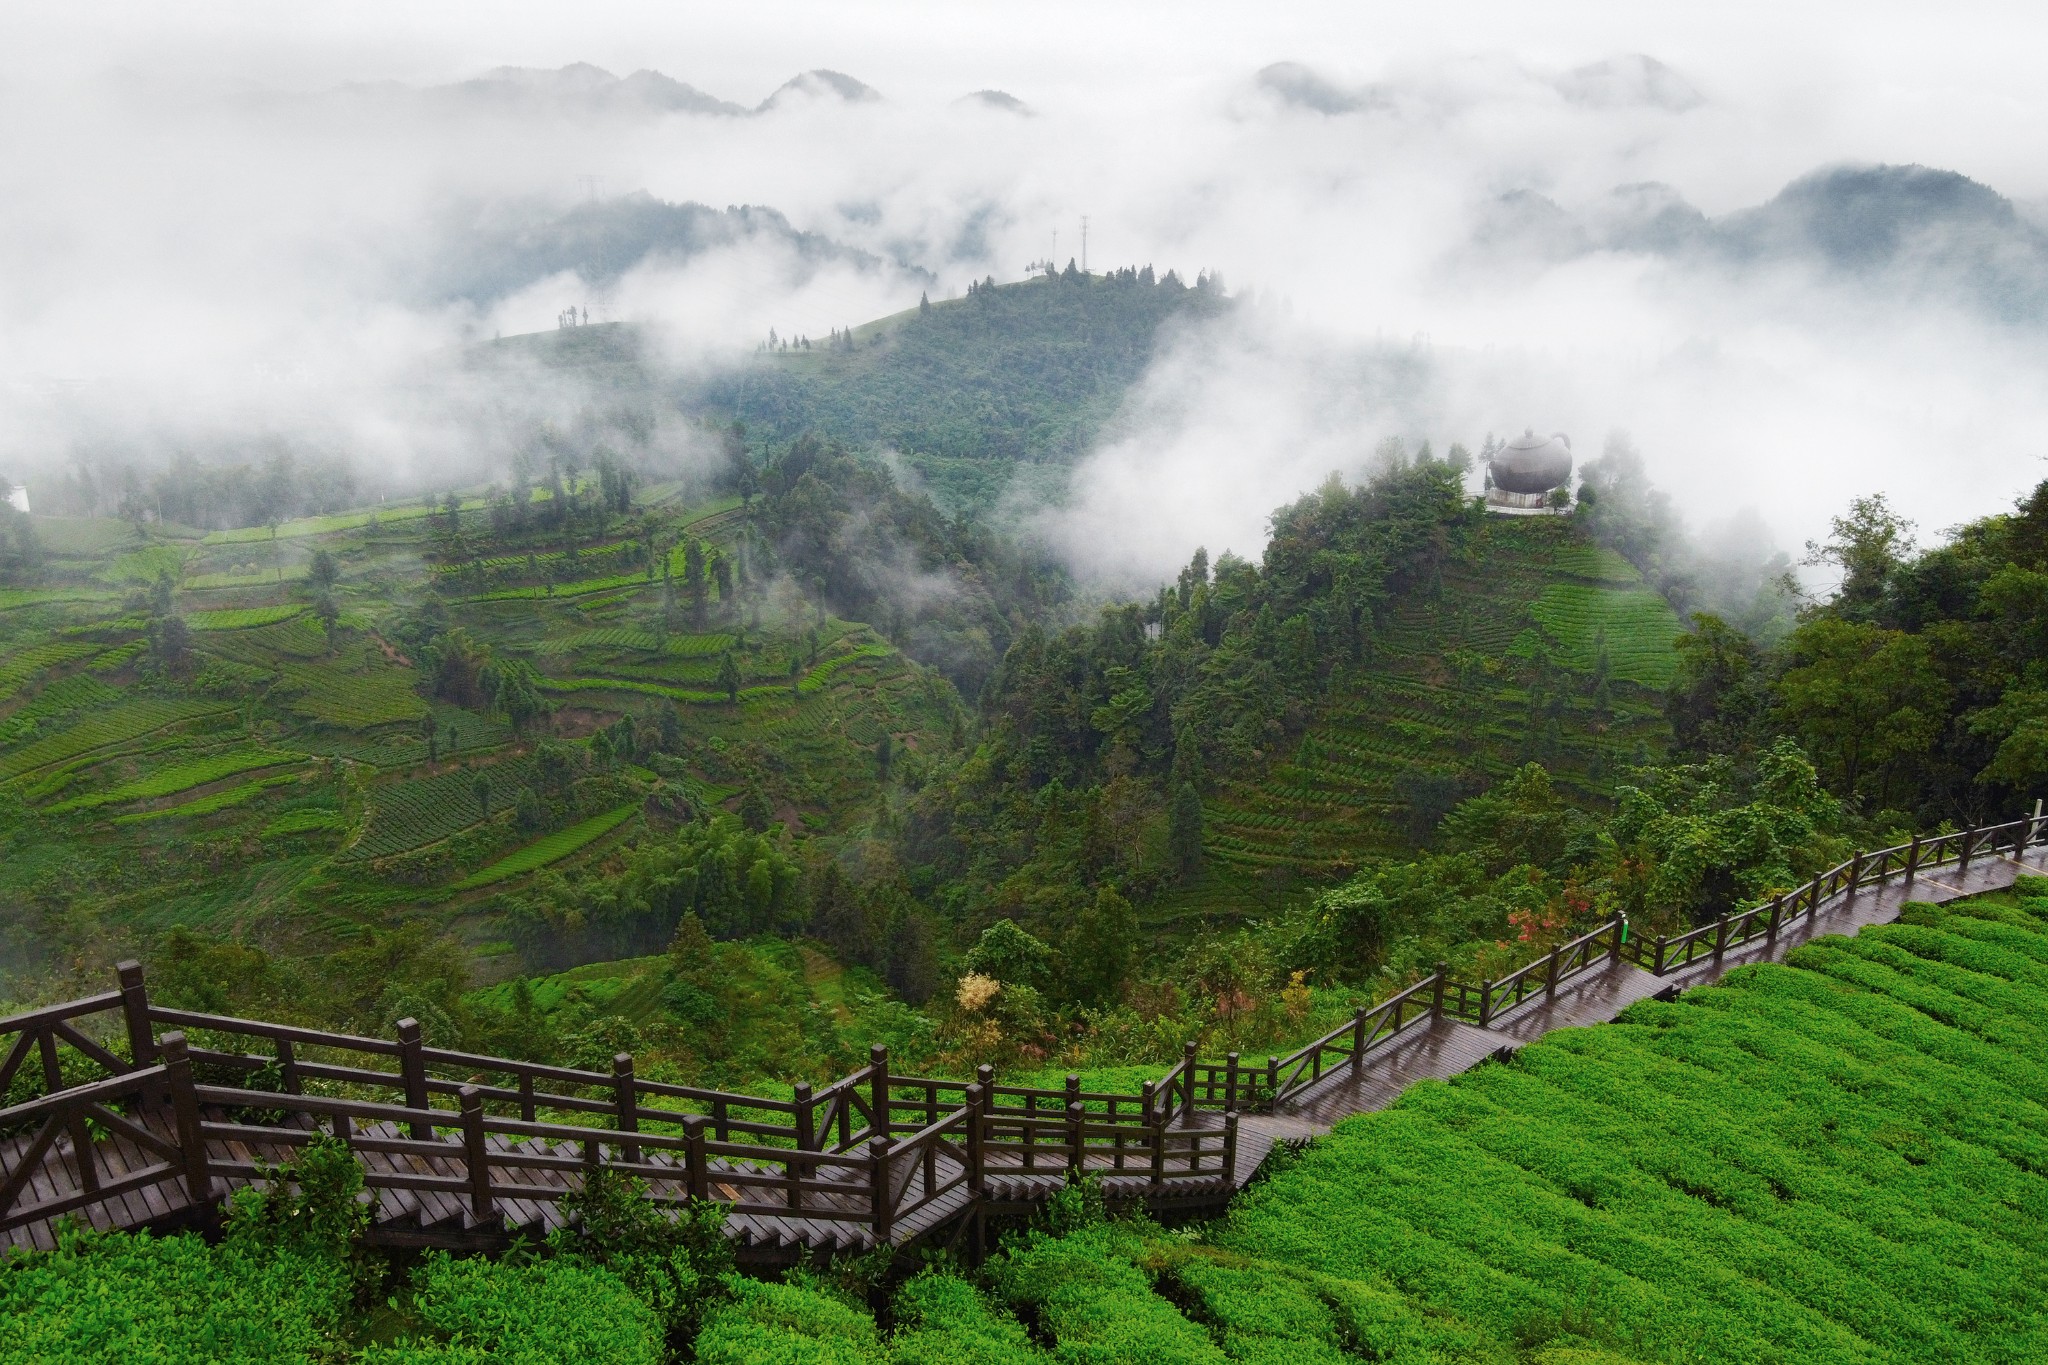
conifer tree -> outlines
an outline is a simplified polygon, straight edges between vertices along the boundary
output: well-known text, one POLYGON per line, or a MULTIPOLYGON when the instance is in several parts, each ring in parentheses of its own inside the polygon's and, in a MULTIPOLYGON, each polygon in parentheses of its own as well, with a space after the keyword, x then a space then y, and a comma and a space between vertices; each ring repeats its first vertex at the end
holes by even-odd
POLYGON ((1174 872, 1183 879, 1190 878, 1199 871, 1202 859, 1203 812, 1199 796, 1191 783, 1184 783, 1176 790, 1169 812, 1168 847, 1174 872))

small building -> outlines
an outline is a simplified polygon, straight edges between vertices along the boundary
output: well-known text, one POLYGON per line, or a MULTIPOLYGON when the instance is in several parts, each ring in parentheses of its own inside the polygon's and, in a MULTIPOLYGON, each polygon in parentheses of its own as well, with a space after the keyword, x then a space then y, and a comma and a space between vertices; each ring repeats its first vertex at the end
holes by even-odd
POLYGON ((15 485, 11 484, 6 486, 5 499, 13 508, 22 513, 26 514, 30 512, 30 506, 28 492, 24 485, 15 485))
POLYGON ((1532 429, 1495 447, 1486 457, 1485 502, 1488 510, 1510 515, 1548 514, 1559 509, 1554 506, 1555 493, 1568 486, 1573 467, 1573 457, 1568 436, 1560 432, 1538 437, 1532 429))

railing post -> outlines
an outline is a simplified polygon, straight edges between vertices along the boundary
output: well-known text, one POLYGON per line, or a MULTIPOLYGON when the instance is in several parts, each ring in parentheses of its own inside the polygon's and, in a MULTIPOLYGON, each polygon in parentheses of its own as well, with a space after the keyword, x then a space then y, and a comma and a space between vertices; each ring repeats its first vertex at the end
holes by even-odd
POLYGON ((887 1135, 878 1135, 870 1144, 869 1164, 871 1215, 878 1244, 887 1243, 892 1227, 892 1202, 890 1198, 888 1165, 890 1153, 895 1141, 887 1135))
POLYGON ((1181 1119, 1185 1123, 1191 1114, 1194 1106, 1194 1080, 1196 1060, 1196 1043, 1191 1040, 1184 1043, 1182 1073, 1182 1094, 1181 1119))
POLYGON ((1482 983, 1478 1026, 1483 1028, 1488 1027, 1492 1021, 1493 1003, 1492 995, 1494 982, 1490 979, 1483 979, 1482 983))
POLYGON ((478 1225, 495 1221, 496 1211, 491 1187, 482 1098, 478 1087, 465 1085, 459 1093, 465 1160, 469 1184, 471 1220, 478 1225))
POLYGON ((967 1118, 966 1149, 966 1173, 967 1187, 971 1195, 979 1196, 985 1191, 985 1175, 983 1149, 983 1107, 988 1093, 981 1084, 977 1083, 968 1086, 965 1093, 967 1118))
POLYGON ((1906 865, 1904 871, 1905 878, 1909 881, 1913 880, 1917 872, 1919 863, 1921 839, 1917 832, 1912 835, 1909 844, 1906 865))
POLYGON ((708 1198, 708 1163, 705 1148, 706 1117, 699 1115, 688 1115, 683 1120, 686 1141, 685 1152, 686 1185, 689 1198, 701 1201, 708 1198))
POLYGON ((1141 1116, 1143 1124, 1148 1128, 1154 1125, 1157 1118, 1157 1082, 1148 1080, 1141 1084, 1141 1116))
POLYGON ((1731 921, 1730 917, 1724 916, 1716 922, 1713 956, 1717 963, 1724 957, 1728 942, 1731 921))
POLYGON ((208 1212, 215 1200, 186 1038, 182 1030, 165 1033, 159 1043, 173 1110, 184 1171, 184 1181, 189 1202, 203 1214, 208 1212))
MULTIPOLYGON (((424 1110, 429 1107, 427 1080, 423 1055, 423 1037, 421 1025, 415 1019, 408 1017, 397 1021, 396 1030, 400 1051, 401 1074, 407 1109, 424 1110)), ((426 1141, 432 1138, 432 1124, 422 1121, 413 1121, 410 1125, 410 1133, 413 1140, 426 1141)))
MULTIPOLYGON (((615 1126, 620 1133, 636 1133, 638 1129, 637 1095, 633 1059, 630 1054, 621 1052, 614 1055, 612 1069, 614 1094, 615 1126)), ((640 1148, 637 1143, 626 1141, 621 1143, 621 1160, 630 1164, 640 1161, 640 1148)))
POLYGON ((1225 1184, 1235 1185, 1235 1164, 1238 1142, 1238 1114, 1233 1111, 1227 1111, 1224 1120, 1224 1143, 1222 1163, 1222 1176, 1225 1184))
POLYGON ((1150 1183, 1155 1186, 1163 1184, 1165 1168, 1167 1123, 1165 1115, 1161 1115, 1147 1126, 1150 1163, 1150 1183))
POLYGON ((1085 1110, 1079 1099, 1069 1099, 1065 1107, 1066 1141, 1068 1152, 1068 1171, 1078 1173, 1085 1167, 1085 1138, 1083 1127, 1085 1120, 1085 1110))
MULTIPOLYGON (((1354 1073, 1362 1068, 1366 1042, 1366 1019, 1368 1011, 1365 1007, 1359 1007, 1354 1011, 1351 1065, 1354 1073)), ((1320 1070, 1320 1058, 1316 1069, 1320 1070)))
POLYGON ((1618 912, 1613 922, 1612 937, 1608 954, 1609 962, 1617 965, 1622 961, 1627 937, 1628 922, 1625 913, 1618 912))
POLYGON ((1859 885, 1865 854, 1860 851, 1852 856, 1844 898, 1845 904, 1853 901, 1859 885))
POLYGON ((1263 1102, 1269 1107, 1275 1102, 1279 1087, 1279 1074, 1280 1060, 1278 1056, 1269 1054, 1265 1082, 1265 1092, 1263 1102))
POLYGON ((789 1156, 787 1169, 789 1178, 788 1201, 791 1209, 800 1209, 802 1205, 802 1182, 809 1164, 805 1154, 816 1149, 816 1143, 813 1090, 809 1082, 797 1082, 793 1088, 795 1149, 789 1156))
POLYGON ((1655 941, 1652 972, 1655 976, 1665 975, 1668 944, 1668 937, 1660 934, 1655 941))
POLYGON ((1557 986, 1561 946, 1554 946, 1549 955, 1546 965, 1546 979, 1545 990, 1546 998, 1554 997, 1557 986))
POLYGON ((1962 832, 1959 840, 1958 879, 1960 880, 1966 872, 1973 851, 1974 837, 1978 831, 1973 827, 1962 832))
POLYGON ((888 1049, 885 1045, 875 1044, 870 1048, 871 1131, 878 1136, 885 1136, 891 1133, 890 1086, 888 1067, 888 1049))
POLYGON ((1784 898, 1781 894, 1773 898, 1767 922, 1766 938, 1768 944, 1775 945, 1781 925, 1784 898))
POLYGON ((147 993, 142 965, 133 959, 117 963, 116 969, 132 1062, 137 1070, 156 1064, 156 1048, 151 1027, 147 993))
POLYGON ((296 1061, 294 1044, 287 1038, 278 1038, 275 1042, 276 1056, 285 1092, 289 1094, 303 1094, 303 1085, 296 1061))
POLYGON ((1226 1081, 1224 1107, 1226 1112, 1235 1111, 1238 1107, 1239 1071, 1239 1053, 1232 1051, 1226 1056, 1226 1081))

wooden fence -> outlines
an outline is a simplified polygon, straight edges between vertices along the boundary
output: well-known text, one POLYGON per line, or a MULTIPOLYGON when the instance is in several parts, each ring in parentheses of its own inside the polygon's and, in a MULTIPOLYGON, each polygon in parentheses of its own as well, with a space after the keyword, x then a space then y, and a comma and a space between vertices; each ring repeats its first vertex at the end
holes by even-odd
POLYGON ((0 1233, 126 1195, 168 1211, 162 1187, 176 1187, 182 1208, 210 1210, 231 1185, 265 1178, 254 1150, 286 1154, 326 1131, 362 1155, 370 1188, 459 1199, 469 1226, 497 1223, 508 1201, 552 1202, 579 1188, 590 1170, 604 1166, 647 1180, 655 1199, 721 1201, 734 1213, 863 1227, 878 1241, 1033 1177, 1086 1170, 1129 1179, 1138 1189, 1233 1190, 1240 1114, 1275 1111, 1336 1073, 1356 1072, 1376 1050, 1446 1017, 1486 1027, 1580 977, 1630 964, 1661 976, 1780 933, 1839 897, 1940 866, 2025 851, 2048 823, 2034 817, 1857 855, 1793 890, 1681 934, 1642 942, 1620 916, 1497 979, 1470 984, 1438 970, 1285 1057, 1200 1061, 1191 1042, 1175 1065, 1135 1094, 1082 1091, 1076 1075, 1058 1089, 1003 1085, 986 1066, 971 1081, 895 1074, 879 1045, 866 1066, 819 1089, 798 1083, 788 1101, 648 1080, 620 1053, 607 1073, 431 1047, 409 1018, 386 1040, 164 1007, 150 1001, 139 964, 121 964, 116 990, 0 1020, 0 1233))

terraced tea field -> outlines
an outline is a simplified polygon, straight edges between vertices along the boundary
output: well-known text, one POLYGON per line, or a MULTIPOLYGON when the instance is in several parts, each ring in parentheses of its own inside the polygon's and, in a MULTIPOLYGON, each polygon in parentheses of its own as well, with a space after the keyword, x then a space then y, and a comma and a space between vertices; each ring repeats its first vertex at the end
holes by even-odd
MULTIPOLYGON (((86 523, 62 528, 72 549, 44 584, 0 591, 0 796, 34 810, 36 838, 0 856, 0 903, 90 904, 113 936, 185 923, 223 932, 259 921, 372 928, 387 914, 427 914, 481 942, 501 935, 465 919, 494 892, 640 833, 636 812, 732 807, 757 792, 780 818, 823 831, 862 817, 880 787, 874 750, 886 733, 908 751, 950 733, 955 698, 865 628, 749 606, 767 619, 739 635, 720 603, 705 631, 660 630, 658 577, 593 571, 583 581, 462 600, 463 565, 442 563, 446 531, 417 503, 220 535, 86 523), (515 734, 504 711, 434 696, 436 655, 420 648, 415 613, 431 600, 440 622, 461 627, 480 660, 540 668, 544 709, 515 734), (186 625, 183 656, 165 666, 153 601, 164 573, 172 577, 172 610, 186 625), (319 549, 339 567, 332 629, 315 614, 307 572, 319 549), (542 790, 535 752, 553 745, 539 829, 518 833, 513 818, 522 789, 542 790), (742 643, 745 691, 735 707, 715 682, 723 655, 742 643), (666 751, 620 756, 591 742, 602 729, 666 751), (787 661, 816 649, 792 693, 787 661), (489 826, 476 782, 489 778, 489 826)), ((691 506, 676 498, 659 505, 663 544, 686 532, 718 546, 744 522, 735 499, 691 506)), ((647 533, 638 518, 590 540, 580 559, 610 567, 647 533)), ((480 557, 517 573, 530 553, 559 570, 569 559, 558 535, 480 557)))
POLYGON ((493 790, 492 810, 500 814, 510 809, 521 788, 534 782, 534 770, 530 759, 515 759, 472 770, 462 768, 432 776, 379 784, 370 790, 369 799, 373 813, 364 834, 343 855, 348 861, 381 858, 427 846, 479 823, 487 817, 474 789, 478 775, 486 776, 493 790))
POLYGON ((1481 528, 1474 556, 1447 569, 1440 600, 1407 599, 1386 624, 1366 669, 1339 669, 1329 695, 1302 737, 1254 779, 1225 783, 1205 801, 1205 849, 1211 865, 1204 878, 1161 899, 1156 921, 1229 919, 1256 912, 1295 881, 1343 874, 1365 856, 1402 853, 1428 832, 1428 820, 1415 809, 1419 792, 1470 794, 1534 758, 1546 763, 1560 787, 1591 803, 1604 800, 1627 764, 1662 752, 1669 740, 1657 690, 1672 677, 1679 624, 1670 607, 1619 556, 1583 541, 1565 520, 1492 518, 1481 528), (1531 716, 1531 645, 1539 645, 1564 672, 1562 687, 1547 694, 1545 714, 1531 716), (1590 680, 1598 640, 1608 650, 1610 710, 1600 713, 1590 680))

